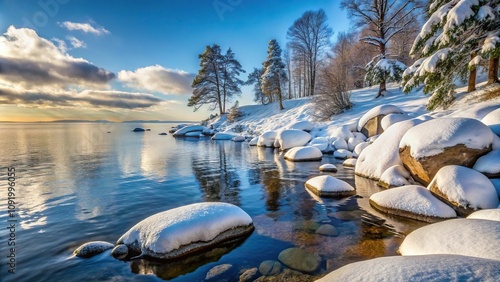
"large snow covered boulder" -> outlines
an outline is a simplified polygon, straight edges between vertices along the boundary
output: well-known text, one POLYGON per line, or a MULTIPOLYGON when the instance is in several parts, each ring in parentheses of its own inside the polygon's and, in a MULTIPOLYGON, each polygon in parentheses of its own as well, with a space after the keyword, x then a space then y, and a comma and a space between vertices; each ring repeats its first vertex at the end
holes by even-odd
POLYGON ((483 117, 481 121, 486 125, 489 126, 492 131, 498 136, 500 136, 500 108, 495 110, 494 110, 489 113, 485 116, 483 117))
POLYGON ((251 217, 240 208, 234 205, 226 203, 207 202, 188 205, 155 214, 143 220, 134 226, 118 239, 117 244, 125 244, 132 251, 144 255, 162 259, 172 259, 202 250, 209 249, 220 243, 244 236, 252 232, 254 227, 251 217))
POLYGON ((277 136, 277 132, 273 131, 268 131, 260 135, 257 144, 257 146, 262 147, 273 147, 277 136))
POLYGON ((369 146, 364 149, 359 156, 355 171, 357 175, 369 178, 375 180, 379 180, 383 173, 390 167, 396 165, 402 165, 398 152, 399 145, 402 137, 412 127, 422 122, 422 121, 413 119, 397 123, 392 126, 386 131, 369 146))
POLYGON ((496 208, 499 203, 497 192, 491 181, 487 177, 475 170, 462 166, 450 165, 440 169, 428 187, 431 192, 454 207, 458 214, 463 215, 467 215, 478 209, 487 209, 496 208))
POLYGON ((492 150, 493 134, 488 127, 478 120, 466 118, 440 118, 425 122, 412 128, 406 132, 401 141, 399 147, 399 154, 404 165, 412 175, 414 179, 423 184, 427 185, 436 174, 439 169, 447 165, 459 165, 472 167, 478 158, 492 150))
POLYGON ((355 189, 351 185, 344 181, 329 175, 320 175, 322 176, 317 176, 310 179, 305 183, 305 187, 317 195, 321 197, 343 197, 355 195, 355 189))
POLYGON ((489 209, 481 210, 474 212, 468 216, 466 217, 469 219, 482 219, 489 220, 500 221, 500 208, 496 208, 498 209, 489 209))
POLYGON ((472 168, 482 173, 488 177, 491 178, 500 178, 500 150, 494 150, 483 156, 478 159, 472 168))
POLYGON ((373 194, 370 198, 370 204, 376 209, 382 212, 427 222, 435 222, 436 220, 456 217, 455 211, 450 207, 433 196, 430 191, 424 187, 417 185, 410 185, 386 190, 373 194))
POLYGON ((381 121, 381 126, 383 131, 387 130, 390 126, 398 122, 406 120, 411 119, 411 117, 405 114, 389 114, 385 116, 384 116, 381 121))
POLYGON ((453 255, 422 255, 418 256, 400 256, 384 257, 352 263, 335 270, 315 282, 347 281, 352 282, 377 281, 430 281, 434 282, 451 281, 500 281, 500 261, 467 256, 453 255))
POLYGON ((286 150, 295 147, 303 146, 305 145, 311 140, 312 136, 308 133, 304 131, 295 129, 290 129, 288 130, 284 130, 278 133, 276 139, 279 143, 280 150, 286 150))
POLYGON ((305 131, 309 132, 313 130, 314 128, 314 124, 308 121, 300 121, 293 123, 287 127, 289 128, 287 129, 293 129, 305 131))
POLYGON ((188 125, 179 129, 173 133, 173 136, 176 137, 180 137, 184 136, 188 133, 191 132, 195 132, 199 131, 201 134, 205 128, 205 127, 198 125, 188 125))
POLYGON ((291 161, 299 162, 302 161, 317 161, 321 160, 323 155, 322 153, 318 148, 314 147, 306 146, 308 147, 295 147, 286 152, 285 156, 284 154, 284 159, 291 161))
POLYGON ((392 113, 396 113, 400 114, 405 113, 399 107, 392 105, 381 105, 376 107, 375 107, 370 110, 363 115, 360 119, 357 127, 358 131, 364 134, 365 136, 370 137, 382 133, 383 131, 381 124, 381 121, 384 116, 392 113))
POLYGON ((388 168, 382 175, 379 180, 378 185, 385 188, 398 187, 408 185, 410 185, 412 181, 410 173, 401 165, 395 165, 388 168))
POLYGON ((500 222, 496 221, 479 219, 452 219, 441 222, 428 225, 415 230, 407 235, 400 247, 399 252, 404 256, 424 255, 433 254, 452 254, 492 259, 500 261, 500 222))
POLYGON ((211 139, 214 140, 231 140, 239 135, 237 134, 225 132, 219 132, 214 135, 213 135, 211 139))

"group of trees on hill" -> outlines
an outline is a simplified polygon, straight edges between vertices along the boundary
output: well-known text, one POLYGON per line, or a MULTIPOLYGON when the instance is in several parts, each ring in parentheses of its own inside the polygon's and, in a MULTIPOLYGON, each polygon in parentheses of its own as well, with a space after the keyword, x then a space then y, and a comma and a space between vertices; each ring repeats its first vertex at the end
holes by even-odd
POLYGON ((235 96, 241 94, 241 85, 253 85, 254 101, 261 104, 276 102, 283 109, 282 100, 312 96, 320 118, 327 118, 351 107, 350 90, 378 84, 377 98, 383 96, 388 82, 402 82, 403 91, 408 92, 423 83, 425 93, 432 93, 427 105, 429 109, 447 105, 454 99, 457 78, 469 82, 469 91, 475 90, 476 69, 488 70, 488 84, 498 83, 498 68, 500 52, 500 0, 341 0, 341 6, 350 16, 354 31, 338 33, 334 45, 329 41, 333 33, 327 22, 328 18, 324 10, 307 11, 289 27, 287 34, 288 43, 283 51, 275 39, 269 40, 267 55, 260 68, 254 68, 245 82, 239 78, 244 71, 230 48, 223 55, 218 45, 207 46, 204 53, 199 55, 201 68, 192 85, 195 91, 187 104, 196 110, 207 103, 211 110, 218 108, 221 115, 226 112, 226 104, 235 96))

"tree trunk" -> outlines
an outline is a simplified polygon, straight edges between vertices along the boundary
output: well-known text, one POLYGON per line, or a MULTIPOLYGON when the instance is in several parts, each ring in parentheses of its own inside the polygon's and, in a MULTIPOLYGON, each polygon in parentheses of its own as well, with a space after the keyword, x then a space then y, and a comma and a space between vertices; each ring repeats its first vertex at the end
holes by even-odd
POLYGON ((499 58, 492 58, 494 57, 490 58, 489 66, 488 79, 487 85, 495 83, 499 83, 498 73, 499 67, 499 58))
MULTIPOLYGON (((476 86, 475 88, 476 82, 476 75, 477 69, 475 66, 474 68, 470 70, 470 72, 468 82, 468 87, 467 92, 471 92, 476 90, 476 86)), ((472 55, 471 53, 471 59, 475 59, 473 58, 477 55, 475 51, 472 55)))
POLYGON ((374 98, 378 98, 384 96, 384 94, 383 94, 386 90, 386 82, 384 81, 380 83, 379 90, 377 96, 374 98))
POLYGON ((279 87, 278 89, 278 93, 279 107, 280 111, 284 109, 282 102, 281 88, 282 87, 278 86, 279 87))

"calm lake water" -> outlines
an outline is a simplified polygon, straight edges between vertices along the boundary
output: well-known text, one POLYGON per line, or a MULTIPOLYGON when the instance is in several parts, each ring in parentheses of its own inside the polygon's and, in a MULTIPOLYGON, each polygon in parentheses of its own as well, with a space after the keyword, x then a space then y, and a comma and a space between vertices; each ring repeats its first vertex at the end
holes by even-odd
POLYGON ((297 246, 320 255, 323 259, 321 269, 315 275, 320 275, 351 262, 382 256, 395 255, 403 236, 423 224, 418 222, 387 217, 376 212, 368 205, 368 197, 380 189, 371 181, 353 176, 353 169, 344 168, 332 156, 327 156, 320 162, 294 163, 283 160, 282 153, 273 149, 250 147, 245 143, 193 138, 176 139, 158 134, 170 130, 171 124, 59 123, 43 124, 0 124, 0 239, 0 276, 2 281, 202 281, 209 270, 219 264, 228 263, 234 266, 221 278, 237 282, 241 270, 256 267, 264 260, 277 260, 279 253, 286 248, 297 246), (256 229, 247 239, 234 245, 217 248, 210 252, 184 261, 166 263, 142 260, 126 262, 113 259, 107 252, 89 259, 73 258, 72 251, 85 242, 101 240, 113 243, 132 226, 150 215, 184 205, 204 201, 221 201, 238 205, 253 218, 256 229), (340 200, 321 199, 309 193, 304 187, 305 181, 313 176, 319 175, 318 168, 321 163, 336 163, 340 170, 333 175, 356 186, 358 195, 340 200), (9 274, 8 258, 9 248, 7 238, 12 235, 9 230, 7 167, 14 167, 16 175, 15 252, 16 274, 9 274), (329 237, 315 234, 314 229, 322 223, 333 224, 339 231, 339 237, 329 237), (136 133, 130 131, 135 127, 151 128, 148 132, 136 133))

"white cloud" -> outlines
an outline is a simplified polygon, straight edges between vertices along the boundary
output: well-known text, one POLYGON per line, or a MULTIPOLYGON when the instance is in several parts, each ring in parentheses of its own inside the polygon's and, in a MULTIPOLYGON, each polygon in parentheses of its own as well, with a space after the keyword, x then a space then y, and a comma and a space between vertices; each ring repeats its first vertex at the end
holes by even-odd
POLYGON ((66 42, 64 40, 56 38, 53 38, 50 40, 56 43, 58 48, 62 53, 66 53, 68 49, 67 46, 66 42))
POLYGON ((136 89, 166 94, 188 94, 192 92, 191 84, 195 76, 194 75, 181 70, 171 69, 165 68, 159 65, 155 65, 137 69, 134 71, 127 71, 123 70, 118 73, 118 79, 124 83, 128 87, 136 89))
POLYGON ((78 23, 67 21, 60 23, 60 25, 68 30, 72 31, 74 30, 78 30, 82 31, 86 33, 91 33, 97 35, 101 35, 110 34, 110 32, 104 28, 102 27, 97 27, 99 28, 94 27, 89 23, 78 23))
POLYGON ((66 38, 70 43, 73 47, 74 49, 81 48, 86 48, 86 46, 85 42, 82 41, 73 36, 67 36, 66 38))

